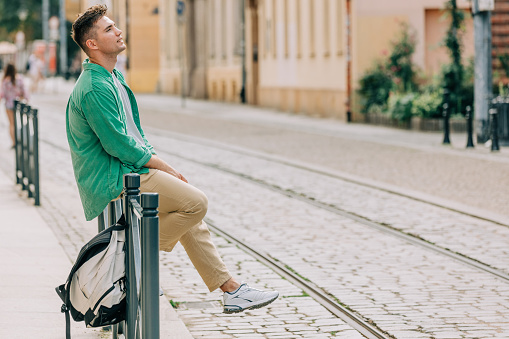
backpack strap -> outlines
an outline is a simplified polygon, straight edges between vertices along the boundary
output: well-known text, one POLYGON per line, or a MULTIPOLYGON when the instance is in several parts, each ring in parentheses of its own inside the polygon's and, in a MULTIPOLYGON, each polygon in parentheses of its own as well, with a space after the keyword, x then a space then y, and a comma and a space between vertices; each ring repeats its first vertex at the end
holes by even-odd
POLYGON ((66 339, 71 339, 70 317, 68 303, 68 298, 69 294, 67 290, 65 288, 65 284, 59 286, 55 289, 60 298, 62 299, 63 303, 61 307, 61 313, 65 313, 66 327, 66 339))

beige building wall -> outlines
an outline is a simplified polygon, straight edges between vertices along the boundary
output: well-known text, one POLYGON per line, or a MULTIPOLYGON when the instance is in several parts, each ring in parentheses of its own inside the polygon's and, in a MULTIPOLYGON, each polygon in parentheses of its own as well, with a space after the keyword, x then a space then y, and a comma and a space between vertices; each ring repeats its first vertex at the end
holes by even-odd
POLYGON ((237 0, 216 0, 207 2, 207 7, 208 19, 206 23, 207 39, 207 97, 211 100, 234 102, 240 102, 240 93, 242 86, 242 55, 241 42, 242 38, 241 33, 242 10, 241 1, 237 0))
MULTIPOLYGON (((160 35, 160 88, 161 92, 171 94, 181 94, 182 89, 181 85, 182 73, 180 61, 179 46, 179 24, 177 20, 176 7, 176 0, 159 0, 160 19, 159 23, 160 35)), ((185 64, 182 64, 184 71, 188 68, 185 64)), ((185 33, 185 26, 182 26, 182 29, 185 33)))
POLYGON ((161 17, 160 56, 161 91, 170 94, 181 94, 183 78, 185 94, 192 97, 231 102, 239 102, 242 85, 241 23, 241 0, 189 0, 185 1, 184 23, 179 27, 178 18, 176 14, 176 0, 160 0, 161 17), (179 45, 179 38, 182 38, 181 47, 179 45))
MULTIPOLYGON (((390 53, 391 45, 400 32, 402 23, 408 23, 415 33, 417 40, 414 62, 428 75, 436 73, 441 65, 448 60, 446 50, 439 46, 449 23, 442 13, 446 0, 394 0, 388 1, 356 0, 245 0, 246 92, 248 103, 294 112, 345 119, 346 115, 348 94, 347 29, 347 2, 351 3, 351 52, 350 83, 355 112, 356 91, 360 77, 379 59, 390 53)), ((180 94, 183 78, 187 95, 214 100, 239 102, 242 85, 241 12, 242 0, 186 0, 186 22, 183 26, 183 51, 185 59, 181 67, 179 57, 177 20, 175 12, 176 0, 159 0, 160 18, 160 89, 167 93, 180 94)), ((473 56, 472 18, 467 14, 464 57, 473 56)), ((458 0, 459 7, 466 10, 470 4, 467 0, 458 0)))
POLYGON ((136 92, 153 92, 158 89, 159 75, 159 27, 158 0, 90 0, 81 2, 82 11, 96 4, 105 4, 108 8, 108 14, 110 17, 123 32, 122 34, 126 43, 127 47, 126 51, 119 56, 122 65, 117 65, 123 72, 131 89, 136 92))
MULTIPOLYGON (((450 18, 444 15, 443 10, 431 9, 426 9, 425 22, 425 66, 426 74, 430 76, 439 72, 442 65, 450 63, 450 57, 446 48, 442 45, 442 41, 447 31, 450 24, 450 18)), ((465 17, 463 37, 463 47, 462 56, 464 60, 468 60, 474 57, 475 53, 474 48, 474 35, 473 20, 468 10, 465 10, 465 17)))
POLYGON ((136 92, 154 92, 158 90, 159 70, 159 25, 158 0, 128 0, 128 5, 127 14, 129 19, 128 23, 127 48, 128 66, 127 70, 130 88, 136 92))
POLYGON ((345 117, 346 85, 345 30, 345 0, 265 0, 258 3, 259 23, 259 56, 260 62, 258 98, 258 104, 292 112, 303 112, 315 115, 341 117, 345 117))

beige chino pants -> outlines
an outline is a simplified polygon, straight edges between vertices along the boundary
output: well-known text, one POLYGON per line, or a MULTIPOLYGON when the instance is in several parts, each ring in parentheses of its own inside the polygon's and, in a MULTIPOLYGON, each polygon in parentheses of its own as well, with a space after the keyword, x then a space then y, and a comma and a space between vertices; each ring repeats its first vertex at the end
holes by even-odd
POLYGON ((212 241, 208 227, 203 219, 207 211, 208 201, 204 193, 198 189, 165 172, 150 168, 149 173, 140 175, 140 192, 155 192, 159 194, 160 243, 160 250, 170 252, 179 240, 182 244, 193 264, 210 291, 215 290, 231 278, 231 275, 220 257, 218 252, 212 241))

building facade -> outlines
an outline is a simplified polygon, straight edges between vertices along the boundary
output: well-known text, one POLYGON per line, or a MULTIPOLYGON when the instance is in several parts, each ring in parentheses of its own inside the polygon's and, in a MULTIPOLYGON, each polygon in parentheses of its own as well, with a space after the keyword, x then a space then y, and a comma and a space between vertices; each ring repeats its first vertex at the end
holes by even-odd
MULTIPOLYGON (((165 93, 184 94, 197 98, 234 102, 245 102, 292 112, 346 119, 349 111, 355 111, 356 89, 360 77, 379 59, 388 53, 395 38, 401 30, 401 23, 407 23, 415 33, 417 42, 413 60, 426 76, 434 75, 448 59, 447 51, 440 45, 449 23, 444 11, 445 0, 393 0, 389 1, 357 0, 185 0, 185 12, 180 16, 176 12, 177 0, 160 0, 160 90, 165 93)), ((473 27, 471 15, 466 14, 463 58, 473 57, 473 27)), ((468 13, 469 1, 459 0, 457 5, 468 13)))

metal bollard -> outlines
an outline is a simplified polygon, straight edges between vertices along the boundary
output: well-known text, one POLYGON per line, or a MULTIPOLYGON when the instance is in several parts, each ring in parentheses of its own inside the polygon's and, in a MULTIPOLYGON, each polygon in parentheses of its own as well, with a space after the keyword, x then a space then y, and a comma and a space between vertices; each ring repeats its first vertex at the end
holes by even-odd
POLYGON ((443 106, 444 129, 444 135, 443 144, 445 145, 449 145, 450 143, 450 136, 449 138, 450 133, 449 114, 448 103, 444 103, 443 106))
POLYGON ((143 193, 141 196, 141 206, 143 209, 143 215, 141 225, 141 249, 142 265, 141 283, 142 289, 141 293, 142 331, 142 338, 153 338, 155 339, 160 337, 159 318, 159 218, 157 209, 159 205, 159 197, 157 193, 143 193))
POLYGON ((26 191, 29 187, 26 179, 26 173, 28 172, 29 166, 28 142, 29 135, 28 130, 28 111, 30 110, 30 106, 26 105, 22 105, 23 108, 21 112, 21 136, 22 136, 21 140, 22 156, 21 160, 22 176, 21 181, 22 189, 26 191))
POLYGON ((474 148, 473 137, 473 116, 472 111, 470 106, 466 106, 466 112, 467 132, 467 143, 466 148, 474 148))
POLYGON ((126 308, 125 337, 129 339, 135 338, 137 318, 138 299, 136 281, 135 262, 133 241, 130 228, 133 223, 130 202, 131 199, 135 199, 139 202, 140 197, 139 195, 140 179, 139 174, 124 174, 124 198, 123 209, 128 227, 126 231, 126 242, 127 246, 126 261, 126 286, 127 290, 126 295, 126 299, 127 303, 126 308))
POLYGON ((19 169, 20 163, 20 157, 21 147, 20 140, 21 136, 20 127, 20 118, 19 118, 21 107, 21 103, 15 99, 14 104, 14 130, 15 146, 14 144, 15 152, 15 183, 20 185, 20 179, 19 175, 20 167, 19 169))
POLYGON ((444 89, 444 95, 443 93, 444 98, 443 109, 443 115, 444 121, 443 119, 444 125, 444 136, 443 143, 444 145, 448 145, 450 144, 450 140, 449 136, 450 132, 449 115, 449 103, 448 105, 449 97, 449 93, 447 89, 444 89))
POLYGON ((491 151, 498 151, 500 150, 499 146, 498 137, 498 115, 497 108, 492 108, 490 109, 489 110, 490 119, 491 135, 491 151))
POLYGON ((31 109, 31 118, 33 131, 32 148, 32 162, 33 160, 32 174, 31 174, 34 187, 34 198, 36 206, 40 206, 40 191, 39 168, 39 153, 38 130, 38 109, 31 109))

